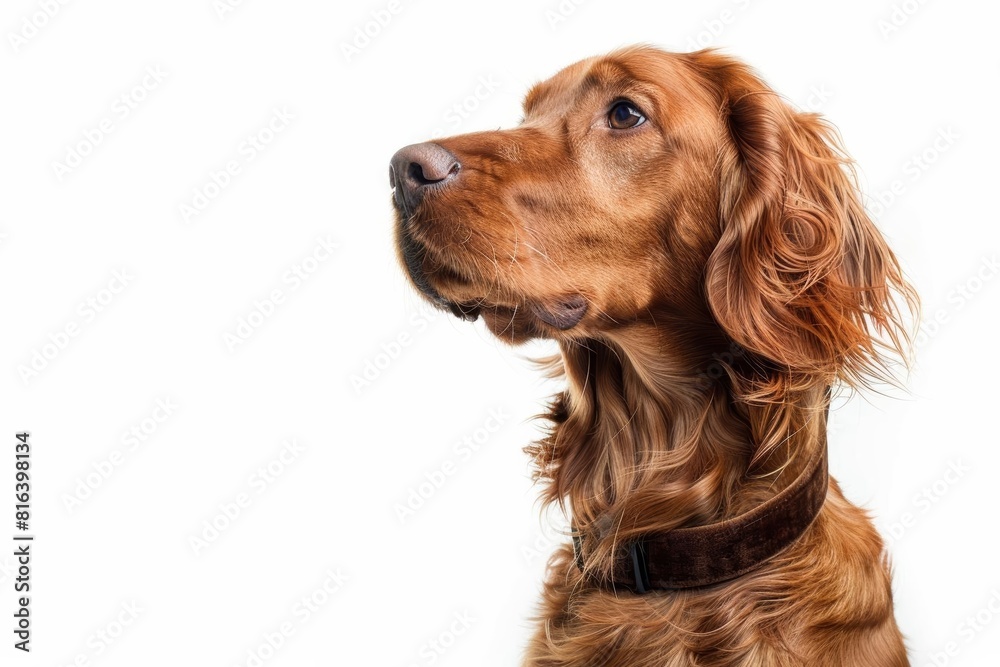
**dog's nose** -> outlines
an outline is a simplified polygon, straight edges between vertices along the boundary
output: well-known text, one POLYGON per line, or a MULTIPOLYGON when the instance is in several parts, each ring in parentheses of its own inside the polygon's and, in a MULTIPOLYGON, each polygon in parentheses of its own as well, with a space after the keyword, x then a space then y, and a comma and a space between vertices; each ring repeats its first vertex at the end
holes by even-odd
POLYGON ((461 167, 455 156, 438 144, 428 142, 404 147, 395 153, 390 162, 390 185, 395 188, 395 197, 398 204, 410 210, 418 204, 429 186, 444 183, 451 179, 457 174, 461 167))

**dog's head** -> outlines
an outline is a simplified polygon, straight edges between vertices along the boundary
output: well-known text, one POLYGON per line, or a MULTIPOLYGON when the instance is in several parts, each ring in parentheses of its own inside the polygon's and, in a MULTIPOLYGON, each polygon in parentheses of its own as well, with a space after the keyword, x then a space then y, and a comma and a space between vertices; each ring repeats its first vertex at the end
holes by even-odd
POLYGON ((775 366, 824 378, 854 381, 878 369, 881 343, 900 348, 905 332, 893 294, 911 295, 896 260, 863 209, 833 130, 814 114, 797 113, 742 63, 710 51, 676 55, 645 47, 634 47, 573 64, 526 95, 523 122, 515 129, 467 134, 402 148, 390 161, 399 256, 415 286, 432 302, 468 319, 482 316, 494 335, 513 343, 540 336, 561 339, 598 338, 637 324, 674 327, 678 336, 732 341, 775 366))

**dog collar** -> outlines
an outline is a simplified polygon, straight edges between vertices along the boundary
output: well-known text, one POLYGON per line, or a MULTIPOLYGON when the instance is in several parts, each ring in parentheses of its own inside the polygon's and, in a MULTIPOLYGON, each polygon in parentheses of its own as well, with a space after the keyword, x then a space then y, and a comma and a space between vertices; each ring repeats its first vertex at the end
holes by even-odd
MULTIPOLYGON (((824 503, 828 488, 827 448, 825 442, 814 453, 804 469, 791 484, 766 502, 742 514, 719 522, 646 535, 625 545, 615 557, 611 581, 603 580, 597 583, 638 593, 654 590, 672 590, 704 587, 733 579, 756 569, 796 541, 814 521, 824 503)), ((581 535, 574 531, 574 549, 577 565, 583 572, 584 560, 581 535)))

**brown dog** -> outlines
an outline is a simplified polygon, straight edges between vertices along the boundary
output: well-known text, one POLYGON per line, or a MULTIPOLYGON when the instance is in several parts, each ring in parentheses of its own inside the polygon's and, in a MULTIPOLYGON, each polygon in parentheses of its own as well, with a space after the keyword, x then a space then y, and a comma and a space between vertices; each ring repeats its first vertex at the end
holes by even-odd
POLYGON ((857 387, 888 376, 888 355, 902 355, 908 340, 903 315, 917 303, 889 247, 865 213, 833 130, 815 115, 795 112, 745 65, 710 50, 680 55, 637 46, 574 64, 527 93, 522 124, 513 130, 476 133, 405 147, 392 158, 399 256, 414 284, 430 301, 468 319, 482 316, 492 333, 511 344, 542 336, 558 340, 562 355, 552 363, 564 373, 569 387, 551 403, 549 435, 530 449, 549 503, 559 503, 571 518, 575 537, 552 556, 537 632, 526 654, 526 666, 904 666, 908 659, 893 615, 890 576, 882 541, 864 511, 848 502, 826 471, 826 413, 833 384, 857 387))

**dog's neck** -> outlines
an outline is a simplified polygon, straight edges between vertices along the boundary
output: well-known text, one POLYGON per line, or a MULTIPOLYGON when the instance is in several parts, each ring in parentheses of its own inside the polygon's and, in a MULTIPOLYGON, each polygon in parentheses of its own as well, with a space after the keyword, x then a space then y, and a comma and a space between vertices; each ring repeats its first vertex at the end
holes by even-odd
POLYGON ((727 518, 768 500, 798 475, 812 451, 824 443, 826 387, 798 390, 781 403, 743 401, 746 384, 740 376, 757 363, 749 354, 721 339, 684 341, 660 325, 623 329, 601 341, 562 344, 562 364, 570 388, 556 399, 551 416, 554 425, 550 436, 534 448, 540 476, 551 480, 546 499, 568 504, 577 528, 618 540, 727 518), (754 459, 762 445, 778 442, 765 457, 754 459))

